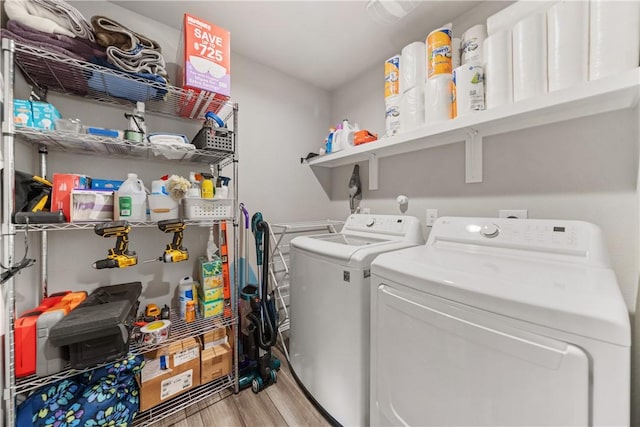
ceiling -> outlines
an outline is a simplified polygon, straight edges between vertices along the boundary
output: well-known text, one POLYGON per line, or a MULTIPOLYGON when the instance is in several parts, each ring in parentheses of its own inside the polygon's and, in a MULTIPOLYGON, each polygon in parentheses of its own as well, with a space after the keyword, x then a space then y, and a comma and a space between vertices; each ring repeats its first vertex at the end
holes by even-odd
POLYGON ((236 1, 112 1, 120 6, 180 30, 183 14, 187 12, 229 30, 231 34, 232 51, 329 91, 352 80, 364 71, 382 63, 385 59, 399 52, 401 48, 412 41, 424 40, 428 32, 460 15, 481 2, 477 1, 423 1, 407 16, 392 25, 378 24, 366 11, 367 1, 236 1))

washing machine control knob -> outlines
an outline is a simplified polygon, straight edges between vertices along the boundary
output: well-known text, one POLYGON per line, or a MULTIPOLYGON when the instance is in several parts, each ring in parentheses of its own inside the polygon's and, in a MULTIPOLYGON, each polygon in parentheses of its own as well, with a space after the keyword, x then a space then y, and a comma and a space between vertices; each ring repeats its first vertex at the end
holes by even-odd
POLYGON ((487 238, 494 238, 498 236, 500 232, 500 229, 494 224, 490 224, 482 227, 483 228, 479 231, 481 235, 487 238))
POLYGON ((375 218, 369 218, 366 222, 366 226, 368 227, 372 227, 375 223, 375 218))

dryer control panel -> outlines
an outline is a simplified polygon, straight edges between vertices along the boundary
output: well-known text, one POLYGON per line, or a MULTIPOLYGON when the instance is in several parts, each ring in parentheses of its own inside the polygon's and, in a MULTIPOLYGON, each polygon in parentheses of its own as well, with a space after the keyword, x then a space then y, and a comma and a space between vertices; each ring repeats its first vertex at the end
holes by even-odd
POLYGON ((451 242, 483 246, 514 249, 570 255, 580 257, 590 263, 605 265, 609 264, 601 234, 600 229, 593 224, 581 221, 491 218, 474 218, 442 217, 437 220, 433 227, 427 244, 435 244, 439 242, 451 242))
POLYGON ((351 233, 361 235, 365 233, 372 235, 379 234, 385 236, 385 240, 395 235, 400 240, 404 240, 408 238, 414 239, 417 235, 421 235, 421 229, 419 220, 413 216, 393 215, 352 214, 346 220, 342 230, 343 235, 351 233))

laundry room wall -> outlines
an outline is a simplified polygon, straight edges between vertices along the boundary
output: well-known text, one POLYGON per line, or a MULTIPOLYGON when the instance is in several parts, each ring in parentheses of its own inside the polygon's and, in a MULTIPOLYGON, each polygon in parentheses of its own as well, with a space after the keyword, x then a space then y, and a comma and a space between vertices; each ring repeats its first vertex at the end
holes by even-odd
MULTIPOLYGON (((323 140, 329 117, 329 93, 233 52, 233 37, 232 33, 232 100, 239 103, 238 137, 239 163, 239 198, 251 213, 261 211, 265 219, 271 223, 322 218, 329 216, 329 198, 318 179, 299 159, 311 151, 317 151, 318 141, 323 140)), ((93 270, 90 266, 94 261, 105 257, 107 250, 116 240, 101 238, 86 230, 49 233, 49 292, 70 288, 90 290, 97 286, 128 281, 141 280, 145 286, 141 300, 142 308, 150 298, 156 303, 168 303, 172 298, 179 278, 192 273, 193 262, 166 265, 161 263, 142 264, 143 260, 157 257, 170 237, 153 228, 133 229, 130 235, 130 247, 139 253, 139 266, 121 270, 93 270)), ((48 171, 82 173, 97 177, 126 178, 127 172, 137 172, 146 184, 166 173, 174 173, 187 177, 190 170, 201 170, 205 166, 107 159, 52 152, 48 156, 48 171)), ((72 3, 88 19, 94 15, 108 16, 128 27, 158 41, 168 62, 174 62, 181 32, 109 2, 78 1, 72 3)), ((67 117, 79 117, 85 124, 122 129, 127 126, 123 108, 99 105, 82 99, 49 93, 48 99, 67 117)), ((23 271, 16 283, 18 311, 30 308, 37 298, 35 290, 39 282, 37 267, 23 271)), ((149 131, 177 132, 193 137, 200 127, 200 122, 192 123, 146 114, 149 131)), ((185 243, 193 259, 204 252, 208 235, 208 228, 188 227, 185 233, 185 243)), ((18 144, 17 169, 38 171, 37 155, 22 144, 18 144)), ((17 71, 17 79, 21 82, 16 89, 16 98, 28 97, 28 87, 17 71)), ((37 238, 33 236, 29 254, 39 259, 37 238)), ((149 7, 162 7, 164 1, 148 2, 149 7)), ((16 238, 17 254, 21 254, 21 236, 16 238)), ((228 167, 222 174, 231 176, 232 171, 228 167)), ((215 22, 223 28, 225 22, 215 22)))
MULTIPOLYGON (((438 209, 439 216, 471 216, 498 217, 498 209, 527 209, 530 218, 576 219, 595 223, 602 228, 609 253, 622 293, 630 311, 634 311, 638 285, 639 257, 638 220, 639 216, 637 186, 638 176, 638 110, 626 110, 597 116, 484 138, 483 167, 484 181, 477 184, 465 184, 465 159, 464 142, 382 159, 379 163, 379 190, 368 190, 368 163, 360 162, 360 174, 363 181, 362 207, 369 207, 373 213, 401 213, 395 199, 401 193, 410 197, 407 214, 417 216, 424 224, 427 207, 438 209)), ((379 65, 332 92, 331 105, 332 124, 346 118, 380 135, 384 135, 383 60, 379 65)), ((347 188, 353 165, 332 169, 331 198, 337 208, 348 205, 347 188)), ((483 22, 494 12, 481 5, 453 22, 454 34, 460 34, 472 25, 483 22)), ((425 36, 431 29, 425 27, 425 36)))

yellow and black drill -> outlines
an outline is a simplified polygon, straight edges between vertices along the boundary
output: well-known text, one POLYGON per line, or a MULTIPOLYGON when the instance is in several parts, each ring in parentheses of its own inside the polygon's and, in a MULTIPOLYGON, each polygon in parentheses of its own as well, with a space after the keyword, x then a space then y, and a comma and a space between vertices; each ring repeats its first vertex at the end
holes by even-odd
POLYGON ((188 260, 189 257, 188 250, 182 246, 183 232, 186 227, 185 223, 179 219, 171 219, 169 220, 163 220, 158 222, 157 225, 160 230, 166 233, 174 233, 172 242, 168 244, 162 256, 157 259, 166 263, 173 262, 178 262, 188 260))
POLYGON ((115 248, 109 249, 108 254, 106 259, 98 260, 93 264, 93 268, 99 269, 110 268, 123 268, 133 266, 137 264, 138 258, 136 252, 128 250, 128 237, 131 227, 127 221, 116 221, 98 224, 94 228, 95 233, 100 236, 108 238, 111 237, 117 237, 115 248))

